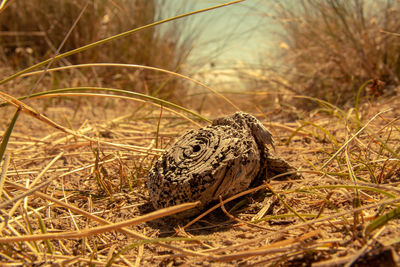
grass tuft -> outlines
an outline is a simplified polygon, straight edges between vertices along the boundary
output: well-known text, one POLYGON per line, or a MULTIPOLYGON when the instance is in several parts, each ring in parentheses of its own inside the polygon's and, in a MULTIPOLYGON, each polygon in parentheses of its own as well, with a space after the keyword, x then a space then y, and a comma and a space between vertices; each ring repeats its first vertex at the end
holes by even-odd
MULTIPOLYGON (((1 164, 0 187, 0 261, 10 265, 94 265, 98 266, 213 265, 280 266, 353 264, 359 261, 368 262, 371 255, 382 253, 382 243, 393 253, 399 253, 400 238, 389 238, 399 232, 400 199, 399 114, 394 107, 400 105, 400 98, 383 98, 382 103, 366 103, 362 100, 366 92, 380 92, 380 82, 374 77, 366 78, 364 66, 349 75, 364 74, 349 80, 341 79, 333 55, 310 75, 312 59, 325 60, 324 50, 318 50, 315 40, 330 38, 323 34, 310 41, 312 53, 303 47, 302 23, 284 22, 298 34, 298 44, 290 43, 297 54, 287 61, 295 66, 286 80, 281 77, 269 82, 285 87, 286 93, 277 91, 255 92, 218 91, 183 73, 184 49, 177 54, 163 55, 165 60, 176 60, 170 65, 158 62, 161 53, 151 60, 148 51, 170 52, 184 45, 180 42, 165 50, 168 27, 158 33, 157 25, 171 26, 181 18, 240 2, 235 1, 169 18, 154 19, 154 1, 129 1, 139 3, 136 11, 148 8, 147 12, 137 13, 125 7, 128 1, 88 1, 88 8, 75 28, 68 24, 68 18, 54 17, 65 7, 71 8, 71 14, 83 6, 75 0, 65 3, 57 0, 42 9, 48 14, 32 14, 32 21, 41 16, 51 18, 55 27, 65 27, 71 34, 57 42, 67 41, 60 56, 50 49, 38 47, 33 37, 22 39, 20 31, 14 36, 32 43, 14 43, 24 51, 30 46, 34 50, 28 62, 9 54, 0 56, 20 70, 1 78, 0 128, 3 136, 0 147, 1 164), (283 159, 298 169, 291 172, 297 178, 288 179, 281 173, 256 186, 219 201, 195 218, 177 219, 174 214, 196 206, 197 202, 156 210, 152 208, 146 186, 148 172, 154 162, 183 132, 210 123, 210 118, 222 116, 219 107, 229 105, 229 110, 238 110, 249 99, 248 110, 261 119, 274 136, 276 151, 268 151, 275 160, 283 159), (202 114, 190 102, 197 102, 196 91, 191 95, 170 86, 181 81, 206 88, 207 97, 218 105, 204 105, 202 114), (137 25, 111 33, 106 24, 83 36, 93 25, 82 26, 81 22, 94 22, 108 14, 113 27, 124 25, 124 21, 117 22, 126 13, 131 14, 137 25), (309 112, 297 108, 291 99, 314 103, 318 108, 309 112), (332 100, 329 94, 351 95, 352 106, 343 106, 337 97, 332 100), (117 58, 122 63, 92 63, 99 59, 111 61, 114 56, 132 57, 133 63, 127 58, 117 58), (333 92, 306 92, 309 84, 333 92), (139 51, 124 50, 131 40, 137 41, 139 51), (84 41, 87 45, 69 46, 73 40, 84 41), (155 82, 145 79, 161 73, 162 77, 155 82), (57 5, 61 8, 53 13, 46 8, 57 5), (136 52, 144 52, 144 58, 136 57, 136 52), (49 64, 54 59, 55 66, 50 69, 49 64), (352 87, 352 92, 339 92, 352 87), (294 76, 302 72, 301 78, 294 76)), ((336 28, 346 30, 340 25, 346 22, 350 33, 356 28, 350 22, 363 14, 349 14, 355 3, 366 4, 362 1, 325 1, 310 0, 298 2, 296 11, 285 5, 290 1, 281 1, 281 15, 309 10, 308 23, 322 22, 306 29, 305 35, 331 25, 331 38, 336 28)), ((24 11, 14 7, 28 6, 39 12, 31 3, 8 1, 1 14, 20 16, 24 11)), ((355 54, 361 51, 373 53, 367 57, 378 58, 373 52, 378 48, 367 49, 369 35, 355 53, 350 45, 345 51, 361 65, 355 54)), ((359 36, 343 32, 342 40, 357 45, 359 36)), ((332 38, 331 51, 343 44, 332 38)), ((25 17, 19 23, 28 29, 25 17)), ((383 33, 387 38, 398 37, 394 34, 383 33)), ((340 63, 350 64, 345 57, 340 63)), ((370 28, 360 30, 370 34, 370 28)))
MULTIPOLYGON (((365 0, 356 1, 336 0, 331 1, 311 0, 301 1, 294 3, 290 0, 266 2, 258 10, 260 15, 269 22, 265 31, 275 33, 276 41, 266 48, 276 53, 270 55, 265 55, 265 59, 261 61, 261 68, 266 71, 265 75, 254 75, 248 78, 253 80, 252 84, 295 94, 301 94, 321 99, 342 107, 350 105, 362 97, 373 99, 383 94, 391 95, 400 83, 400 39, 397 35, 400 31, 400 6, 398 1, 386 0, 369 1, 365 0), (384 86, 370 86, 361 92, 357 91, 369 80, 379 81, 384 86)), ((298 106, 316 108, 312 103, 305 103, 301 102, 298 106)), ((269 41, 271 35, 266 35, 269 41)))

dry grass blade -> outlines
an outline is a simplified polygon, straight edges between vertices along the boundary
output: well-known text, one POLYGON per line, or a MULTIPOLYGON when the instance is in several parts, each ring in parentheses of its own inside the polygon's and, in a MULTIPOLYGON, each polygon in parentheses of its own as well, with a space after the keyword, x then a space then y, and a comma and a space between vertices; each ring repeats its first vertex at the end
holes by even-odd
POLYGON ((378 228, 383 226, 389 222, 389 221, 399 217, 400 215, 400 207, 397 207, 389 212, 380 216, 368 225, 365 229, 365 235, 368 236, 372 233, 371 232, 378 228))
POLYGON ((41 121, 46 123, 51 126, 66 133, 72 133, 72 131, 63 127, 52 121, 35 110, 28 105, 25 104, 19 100, 5 93, 0 91, 0 98, 16 107, 17 108, 17 112, 21 111, 41 121))
MULTIPOLYGON (((274 31, 277 38, 276 46, 281 48, 273 56, 278 62, 271 66, 272 72, 271 76, 285 83, 278 88, 287 90, 285 85, 290 85, 292 91, 326 100, 341 106, 352 103, 357 91, 365 82, 373 77, 382 81, 389 85, 397 85, 399 81, 398 66, 398 50, 399 40, 396 33, 390 33, 384 29, 396 32, 399 28, 399 2, 382 0, 370 1, 329 1, 310 0, 302 1, 295 5, 290 1, 283 1, 263 4, 269 9, 264 9, 265 20, 273 14, 271 21, 279 30, 274 31)), ((383 92, 379 90, 372 90, 372 94, 365 93, 367 97, 375 97, 383 92)), ((264 68, 271 65, 264 63, 264 68)), ((269 78, 267 84, 271 83, 269 78)), ((388 85, 388 90, 392 90, 388 85)))
POLYGON ((287 253, 290 251, 294 251, 298 249, 303 245, 303 241, 314 237, 320 235, 321 231, 319 230, 315 230, 310 232, 296 238, 289 239, 284 241, 278 242, 252 250, 220 256, 215 257, 215 260, 224 262, 229 261, 235 260, 262 255, 265 255, 276 252, 283 252, 287 253))
POLYGON ((7 2, 10 2, 6 0, 2 0, 0 3, 0 13, 2 11, 5 6, 7 2))
POLYGON ((400 159, 399 151, 391 149, 387 144, 388 143, 384 141, 380 138, 374 133, 370 131, 367 132, 370 134, 382 145, 383 149, 384 149, 390 153, 391 155, 397 159, 400 159))
POLYGON ((230 218, 233 220, 238 222, 239 223, 248 225, 248 226, 257 228, 265 230, 272 230, 265 227, 258 225, 254 223, 248 222, 235 217, 227 211, 223 202, 223 200, 221 196, 219 196, 220 203, 222 211, 230 218))
POLYGON ((4 184, 6 180, 8 167, 9 165, 10 159, 10 155, 8 154, 6 154, 3 161, 0 161, 2 164, 1 163, 2 170, 0 174, 0 197, 1 199, 2 195, 4 184))
POLYGON ((359 108, 360 106, 361 92, 365 89, 367 85, 373 81, 374 80, 368 80, 361 86, 360 87, 357 93, 355 100, 354 108, 355 112, 357 127, 357 129, 360 129, 361 125, 361 121, 359 108))
POLYGON ((36 89, 40 82, 43 78, 47 71, 51 66, 55 60, 55 58, 60 52, 64 45, 66 41, 69 37, 82 17, 82 16, 86 10, 89 4, 89 1, 86 1, 86 3, 82 8, 79 14, 75 19, 72 26, 70 28, 55 52, 53 56, 49 61, 45 68, 39 77, 36 82, 29 91, 28 94, 28 99, 31 94, 36 89))
MULTIPOLYGON (((63 207, 76 213, 84 216, 99 223, 112 225, 112 223, 100 217, 87 212, 73 205, 69 204, 37 191, 32 193, 38 197, 45 199, 58 206, 63 207)), ((198 256, 207 256, 207 254, 186 250, 186 249, 173 246, 162 243, 158 244, 168 249, 169 249, 181 252, 185 255, 198 256)), ((125 228, 115 229, 132 237, 137 238, 143 240, 148 240, 149 238, 144 235, 125 228)), ((28 189, 18 184, 7 181, 7 185, 15 188, 19 190, 23 190, 27 191, 28 189)))
POLYGON ((0 209, 4 208, 13 203, 23 198, 32 194, 36 191, 48 185, 53 181, 51 180, 49 180, 29 190, 24 193, 19 195, 8 201, 4 202, 0 204, 0 209))
POLYGON ((60 152, 46 167, 42 170, 36 178, 32 181, 31 186, 34 186, 43 176, 51 167, 52 166, 54 165, 56 161, 62 157, 64 153, 62 152, 60 152))
POLYGON ((363 248, 358 251, 353 257, 350 261, 345 264, 344 267, 348 267, 352 266, 359 257, 366 252, 367 249, 372 246, 372 244, 376 242, 376 238, 377 239, 379 235, 381 235, 384 229, 383 227, 382 229, 375 234, 363 247, 363 248))
POLYGON ((304 187, 293 190, 285 191, 285 194, 289 194, 293 192, 306 192, 311 190, 330 189, 342 188, 347 189, 351 189, 366 190, 378 193, 390 198, 394 198, 399 197, 384 190, 388 190, 392 190, 398 193, 400 192, 395 188, 390 188, 384 187, 383 190, 380 189, 375 185, 368 184, 368 186, 366 185, 328 185, 320 186, 304 187))
MULTIPOLYGON (((374 15, 371 21, 364 1, 302 1, 293 8, 290 0, 275 1, 276 20, 283 14, 282 29, 291 35, 278 46, 289 48, 279 58, 281 66, 263 65, 230 65, 226 71, 211 52, 197 58, 199 40, 220 16, 210 13, 205 24, 201 16, 192 18, 187 16, 241 2, 245 3, 226 9, 235 13, 249 6, 260 12, 265 3, 239 0, 200 10, 199 3, 174 5, 168 1, 146 0, 99 1, 61 0, 48 1, 40 8, 28 1, 10 1, 14 4, 0 16, 1 33, 0 73, 6 73, 0 80, 1 141, 0 150, 0 233, 0 261, 10 265, 97 265, 102 266, 203 265, 284 266, 330 264, 353 265, 377 255, 382 258, 388 251, 399 254, 400 182, 400 114, 395 107, 400 104, 398 50, 400 40, 396 35, 376 29, 396 29, 400 16, 395 1, 377 0, 387 6, 371 11, 374 15), (237 195, 228 195, 195 219, 173 216, 150 221, 190 207, 193 203, 154 211, 149 193, 149 169, 166 168, 165 164, 154 166, 156 158, 173 144, 182 133, 209 124, 212 118, 219 117, 240 107, 259 118, 275 137, 275 147, 264 151, 269 158, 260 162, 259 177, 237 195), (285 173, 275 164, 281 159, 293 166, 293 172, 285 173), (239 72, 251 78, 244 83, 239 72)), ((221 150, 209 149, 224 161, 229 159, 222 154, 230 145, 221 150)), ((185 150, 184 156, 194 156, 197 149, 185 150)), ((231 38, 238 32, 225 28, 224 32, 231 38)), ((196 195, 190 190, 173 194, 196 195)), ((220 167, 213 164, 211 175, 220 167)), ((234 175, 231 167, 225 175, 234 175)))
MULTIPOLYGON (((278 194, 272 188, 267 182, 266 184, 267 188, 284 204, 284 206, 304 222, 308 221, 300 215, 294 208, 287 204, 287 202, 278 194)), ((310 229, 311 227, 314 231, 316 229, 311 225, 310 224, 310 229)))
POLYGON ((338 154, 342 152, 353 139, 355 138, 362 132, 366 129, 369 124, 379 116, 384 113, 389 111, 392 109, 387 109, 376 114, 359 130, 350 138, 333 154, 321 167, 321 169, 325 168, 332 160, 336 158, 338 154))
MULTIPOLYGON (((187 203, 171 207, 166 208, 152 212, 146 215, 140 216, 136 218, 129 220, 109 225, 105 225, 79 231, 70 231, 59 233, 46 234, 36 235, 30 235, 15 237, 0 237, 0 243, 19 242, 27 241, 44 240, 57 239, 76 238, 80 238, 99 234, 111 231, 117 230, 124 227, 136 225, 145 222, 170 215, 190 209, 194 207, 200 203, 198 201, 193 203, 187 203)), ((2 204, 0 207, 4 207, 2 204)))
MULTIPOLYGON (((184 229, 190 226, 208 214, 225 204, 229 202, 242 196, 256 192, 259 190, 269 187, 265 184, 262 185, 258 186, 242 192, 235 195, 226 199, 219 203, 214 206, 197 217, 183 227, 183 229, 184 229)), ((270 179, 274 179, 291 173, 289 172, 285 173, 283 173, 275 176, 270 179)), ((294 172, 292 173, 296 173, 298 172, 294 172)))
POLYGON ((156 132, 155 141, 156 145, 155 145, 157 149, 159 146, 159 138, 160 128, 161 120, 162 116, 163 106, 160 106, 160 111, 159 118, 157 124, 156 132))
POLYGON ((216 209, 229 202, 244 195, 252 193, 262 189, 266 188, 266 185, 263 185, 256 187, 242 192, 224 200, 218 204, 217 204, 197 217, 190 222, 181 228, 183 228, 183 229, 187 228, 205 216, 216 209))
MULTIPOLYGON (((205 238, 197 238, 177 237, 168 237, 166 238, 159 238, 143 240, 136 242, 125 247, 119 251, 119 252, 112 256, 112 258, 107 262, 106 266, 111 266, 115 260, 119 257, 124 253, 133 249, 137 247, 142 246, 146 244, 160 243, 176 241, 192 241, 201 240, 205 238)), ((212 256, 208 255, 208 257, 210 257, 215 258, 212 256)))
POLYGON ((134 33, 140 31, 162 24, 175 20, 211 10, 224 7, 230 5, 238 3, 245 0, 237 0, 231 2, 222 4, 207 8, 196 11, 191 12, 173 17, 155 22, 138 28, 121 33, 104 39, 84 46, 78 48, 58 55, 53 58, 43 61, 23 70, 16 73, 0 81, 0 85, 1 85, 23 74, 31 71, 37 68, 45 65, 54 60, 56 60, 87 50, 117 39, 125 37, 134 33))
POLYGON ((400 33, 387 31, 385 30, 380 30, 380 32, 392 35, 399 37, 400 37, 400 33))
POLYGON ((332 111, 334 115, 338 117, 342 120, 344 121, 345 115, 345 111, 329 102, 318 98, 307 96, 299 95, 295 95, 297 96, 292 96, 295 98, 311 100, 312 101, 319 104, 320 105, 327 108, 328 110, 332 111))
MULTIPOLYGON (((56 68, 48 69, 47 72, 51 72, 63 70, 74 69, 79 68, 102 67, 120 67, 127 68, 144 69, 149 70, 166 73, 173 76, 187 80, 205 88, 228 103, 237 110, 240 110, 238 106, 237 106, 230 100, 222 94, 211 87, 202 82, 182 74, 159 68, 150 66, 138 65, 134 64, 108 63, 93 63, 91 64, 83 64, 67 66, 60 67, 56 68)), ((23 77, 40 74, 44 71, 36 71, 34 72, 28 72, 20 76, 23 77)))
POLYGON ((292 230, 306 227, 311 225, 320 223, 326 221, 339 218, 340 217, 357 212, 378 207, 382 205, 398 202, 400 201, 400 196, 399 198, 383 200, 378 202, 374 204, 364 206, 357 208, 335 213, 335 214, 328 216, 312 220, 302 223, 284 228, 270 233, 264 234, 264 236, 258 239, 255 239, 251 241, 244 243, 236 245, 235 247, 243 247, 249 244, 250 243, 255 244, 253 243, 258 243, 272 236, 284 233, 292 230))
MULTIPOLYGON (((218 251, 228 251, 231 249, 243 247, 266 240, 271 236, 281 234, 295 229, 302 228, 312 224, 324 221, 328 221, 348 214, 361 211, 361 210, 373 208, 381 205, 385 203, 391 203, 400 201, 400 197, 395 200, 390 200, 380 201, 379 203, 358 208, 347 211, 339 212, 331 216, 328 216, 324 218, 320 218, 296 225, 283 228, 283 229, 270 233, 265 234, 261 238, 250 241, 223 249, 218 249, 218 251)), ((248 252, 250 253, 243 252, 243 255, 240 253, 231 256, 251 256, 258 255, 258 252, 262 254, 276 252, 284 252, 288 250, 277 248, 273 248, 281 245, 279 241, 275 244, 271 244, 272 248, 265 251, 261 251, 263 250, 248 252)), ((309 234, 313 236, 321 234, 321 230, 316 230, 304 235, 305 238, 309 234)), ((286 241, 282 241, 282 245, 287 245, 294 241, 288 240, 286 241)), ((226 256, 222 256, 219 260, 226 259, 230 259, 231 254, 226 256)), ((211 252, 212 250, 206 251, 211 252)), ((295 247, 292 249, 296 249, 295 247)))
POLYGON ((164 150, 154 149, 150 149, 136 146, 128 145, 116 144, 114 143, 101 141, 75 132, 67 128, 60 125, 41 114, 29 106, 25 104, 17 99, 0 91, 0 98, 13 105, 25 113, 36 119, 37 119, 47 124, 52 127, 65 133, 74 135, 75 137, 79 137, 96 143, 98 142, 109 145, 122 148, 130 149, 141 152, 147 152, 156 151, 161 152, 164 150))
POLYGON ((286 141, 285 144, 288 145, 294 136, 300 132, 304 127, 311 125, 320 130, 327 136, 328 136, 330 141, 336 146, 338 146, 338 143, 335 137, 327 130, 323 127, 315 123, 306 121, 303 121, 301 126, 298 127, 290 136, 286 141))
MULTIPOLYGON (((147 103, 147 100, 141 99, 146 97, 141 97, 137 98, 117 95, 104 94, 90 93, 65 93, 67 92, 56 94, 58 93, 52 93, 55 91, 50 91, 48 92, 40 93, 40 95, 32 96, 31 99, 52 98, 57 97, 80 96, 100 97, 107 98, 115 98, 131 100, 135 101, 139 101, 143 103, 147 103)), ((198 127, 202 127, 201 125, 188 117, 178 112, 171 108, 165 106, 165 109, 185 119, 198 127)), ((166 102, 171 107, 167 101, 163 101, 159 103, 149 102, 149 103, 158 107, 163 107, 166 102)), ((202 120, 207 122, 211 122, 211 121, 197 114, 195 115, 202 120)), ((75 89, 80 92, 83 88, 69 88, 65 91, 76 91, 72 89, 75 89)), ((100 92, 111 88, 91 88, 91 90, 95 90, 99 89, 100 92)), ((60 89, 63 90, 65 89, 60 89)))

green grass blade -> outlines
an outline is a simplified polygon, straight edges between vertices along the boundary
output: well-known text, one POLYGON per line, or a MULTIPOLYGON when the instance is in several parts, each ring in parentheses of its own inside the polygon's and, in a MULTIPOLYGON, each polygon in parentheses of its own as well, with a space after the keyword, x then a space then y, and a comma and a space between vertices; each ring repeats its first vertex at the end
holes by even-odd
POLYGON ((360 129, 350 138, 337 150, 331 158, 330 158, 322 165, 321 169, 325 168, 333 159, 337 157, 337 155, 343 151, 351 141, 361 133, 375 118, 384 113, 389 111, 390 109, 379 112, 379 113, 376 114, 360 129))
POLYGON ((160 129, 161 120, 162 116, 163 107, 161 104, 160 109, 160 113, 159 118, 157 124, 156 135, 155 140, 156 146, 155 144, 157 150, 158 148, 158 144, 160 129))
POLYGON ((390 198, 396 198, 397 196, 385 191, 378 188, 366 186, 354 185, 322 185, 324 186, 320 186, 306 187, 288 191, 285 191, 285 195, 294 192, 307 192, 312 190, 329 189, 336 189, 340 188, 347 189, 353 189, 357 188, 359 190, 364 190, 378 193, 390 198))
POLYGON ((322 131, 336 147, 339 146, 339 145, 336 139, 328 130, 321 126, 315 123, 307 121, 303 121, 301 126, 296 129, 290 136, 285 143, 285 145, 288 145, 293 137, 303 128, 306 126, 310 125, 322 131))
MULTIPOLYGON (((346 163, 349 175, 355 187, 354 190, 355 196, 353 202, 353 208, 357 208, 361 206, 361 202, 360 200, 359 193, 357 185, 357 181, 352 164, 351 163, 348 151, 348 145, 346 148, 345 155, 346 163)), ((354 227, 356 227, 357 226, 359 222, 360 212, 354 212, 354 227)))
MULTIPOLYGON (((130 91, 112 88, 90 87, 77 87, 75 88, 68 88, 58 89, 37 93, 31 95, 30 98, 32 98, 50 94, 68 92, 96 91, 103 91, 129 95, 129 96, 151 102, 171 108, 177 110, 182 111, 191 115, 205 122, 210 123, 212 121, 191 110, 181 106, 165 100, 155 97, 139 93, 130 91)), ((26 98, 26 96, 23 97, 18 100, 22 100, 26 98)))
MULTIPOLYGON (((228 103, 237 110, 241 110, 236 105, 221 93, 209 86, 204 83, 192 78, 182 74, 164 69, 155 67, 135 64, 111 63, 92 63, 88 64, 81 64, 65 66, 49 69, 45 72, 52 72, 64 70, 81 68, 104 67, 119 67, 126 68, 143 69, 160 72, 175 76, 189 81, 194 83, 200 86, 205 88, 222 99, 228 103)), ((25 77, 34 75, 43 74, 44 70, 35 71, 24 74, 20 77, 25 77)), ((156 95, 159 90, 161 90, 162 86, 155 93, 156 95)))
POLYGON ((355 113, 357 126, 357 130, 359 130, 361 128, 361 124, 359 112, 359 105, 361 94, 361 93, 369 83, 370 83, 374 80, 369 80, 362 84, 358 90, 355 100, 355 105, 354 103, 355 109, 355 113))
MULTIPOLYGON (((284 214, 272 215, 266 216, 260 219, 252 221, 252 223, 256 223, 255 224, 265 221, 282 219, 293 218, 298 216, 290 212, 290 214, 284 214)), ((301 214, 299 213, 303 218, 307 218, 312 219, 316 218, 318 214, 308 214, 310 213, 304 214, 305 213, 301 214)))
POLYGON ((17 109, 17 110, 14 115, 9 126, 4 134, 3 139, 0 145, 0 162, 1 162, 4 156, 6 149, 8 143, 14 127, 17 120, 21 111, 21 109, 17 109))
MULTIPOLYGON (((266 184, 267 187, 272 193, 274 195, 284 204, 284 206, 294 214, 300 219, 304 222, 306 222, 306 219, 292 207, 277 193, 275 192, 269 184, 266 184)), ((313 226, 309 226, 313 229, 315 228, 313 226)))
POLYGON ((367 236, 373 231, 378 228, 379 228, 387 223, 391 220, 396 218, 400 216, 400 207, 397 207, 391 211, 379 217, 372 222, 366 227, 365 231, 365 235, 367 236))
POLYGON ((371 131, 368 131, 369 134, 373 136, 373 138, 374 138, 380 143, 383 148, 387 151, 394 157, 398 159, 400 159, 400 155, 394 150, 387 146, 387 143, 380 138, 375 133, 371 131))
POLYGON ((297 95, 292 97, 297 98, 307 99, 317 103, 324 107, 329 108, 327 109, 332 110, 333 113, 342 120, 344 121, 346 116, 346 115, 345 111, 334 105, 324 100, 308 96, 297 95))
MULTIPOLYGON (((46 226, 41 217, 40 214, 37 213, 38 225, 39 223, 40 228, 42 233, 45 234, 48 232, 46 226)), ((45 241, 47 248, 48 253, 53 254, 54 252, 53 248, 49 240, 45 240, 45 241)))
POLYGON ((307 124, 303 124, 300 126, 294 131, 292 133, 288 138, 285 143, 286 146, 289 145, 289 144, 294 136, 299 132, 305 127, 307 126, 307 124))
POLYGON ((58 55, 53 58, 48 59, 25 69, 14 74, 0 81, 0 85, 1 85, 21 75, 37 68, 43 66, 47 64, 53 60, 57 60, 95 47, 117 39, 125 37, 134 33, 140 31, 159 25, 175 20, 196 14, 223 7, 234 4, 244 1, 245 0, 237 0, 230 2, 226 3, 203 9, 187 13, 169 18, 152 23, 122 33, 100 40, 67 52, 58 55))
MULTIPOLYGON (((7 172, 10 160, 10 155, 11 154, 7 153, 4 158, 3 164, 1 165, 0 182, 0 199, 1 199, 3 192, 4 184, 7 176, 7 172)), ((1 164, 1 160, 0 162, 1 164)))

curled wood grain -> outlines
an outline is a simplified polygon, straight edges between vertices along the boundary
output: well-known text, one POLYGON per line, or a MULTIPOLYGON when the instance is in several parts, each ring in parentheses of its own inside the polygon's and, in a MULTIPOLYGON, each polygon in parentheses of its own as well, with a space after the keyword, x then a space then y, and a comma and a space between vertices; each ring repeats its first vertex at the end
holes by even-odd
MULTIPOLYGON (((156 209, 187 202, 201 200, 201 205, 197 209, 186 212, 184 216, 196 214, 212 201, 218 200, 220 195, 225 198, 246 190, 255 179, 266 179, 265 175, 270 175, 274 172, 276 158, 271 157, 267 145, 273 145, 272 134, 254 117, 246 113, 238 112, 230 116, 214 120, 211 126, 204 127, 198 130, 189 131, 179 138, 173 146, 165 152, 150 170, 147 185, 152 203, 156 209)), ((285 171, 289 165, 280 164, 280 171, 285 171)))

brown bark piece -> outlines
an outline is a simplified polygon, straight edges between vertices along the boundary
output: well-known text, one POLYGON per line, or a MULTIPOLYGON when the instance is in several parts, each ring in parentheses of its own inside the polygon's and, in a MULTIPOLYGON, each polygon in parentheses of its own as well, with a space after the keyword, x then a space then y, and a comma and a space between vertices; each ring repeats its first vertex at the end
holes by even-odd
POLYGON ((273 145, 273 139, 271 134, 256 118, 249 114, 240 111, 230 116, 214 120, 211 126, 204 127, 196 131, 192 130, 181 136, 171 148, 164 153, 151 169, 148 176, 147 186, 153 206, 157 209, 187 202, 200 200, 201 204, 197 208, 185 213, 184 216, 194 215, 199 212, 208 204, 213 201, 218 200, 220 195, 224 198, 231 196, 247 189, 256 180, 265 180, 277 174, 296 170, 286 162, 271 155, 267 145, 273 145))

